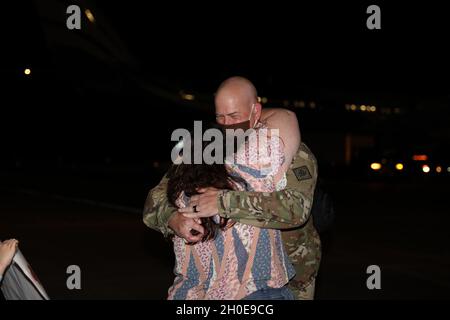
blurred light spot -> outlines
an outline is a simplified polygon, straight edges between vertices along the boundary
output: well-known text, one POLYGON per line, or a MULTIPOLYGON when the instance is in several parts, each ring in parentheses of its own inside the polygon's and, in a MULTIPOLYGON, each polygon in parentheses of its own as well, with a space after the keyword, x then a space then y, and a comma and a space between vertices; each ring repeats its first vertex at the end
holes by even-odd
POLYGON ((26 75, 30 75, 31 73, 31 69, 27 68, 25 69, 24 70, 24 74, 26 75))
POLYGON ((439 173, 443 172, 442 171, 442 167, 441 166, 437 166, 436 168, 436 172, 439 173))
POLYGON ((92 13, 89 9, 86 9, 85 12, 85 14, 88 19, 91 23, 95 23, 95 19, 92 13))
POLYGON ((401 111, 400 108, 394 108, 394 113, 399 114, 400 114, 401 111))
POLYGON ((414 155, 413 158, 414 161, 427 161, 428 159, 427 155, 414 155))
POLYGON ((288 107, 289 105, 289 101, 288 100, 284 100, 283 103, 284 107, 288 107))
POLYGON ((261 103, 264 104, 268 102, 268 99, 266 97, 262 97, 261 99, 261 103))
POLYGON ((355 104, 352 104, 350 107, 351 110, 354 111, 358 108, 357 107, 355 104))
POLYGON ((449 172, 450 174, 450 167, 447 167, 447 172, 449 172))
POLYGON ((423 165, 422 167, 422 171, 425 173, 429 173, 430 171, 430 167, 427 165, 423 165))
POLYGON ((310 101, 309 106, 311 109, 315 109, 316 107, 316 103, 315 102, 311 102, 310 101))
POLYGON ((345 108, 346 110, 350 110, 351 107, 350 104, 345 104, 345 108))
POLYGON ((401 163, 397 163, 395 167, 396 169, 400 171, 404 169, 404 165, 401 163))
POLYGON ((366 111, 366 107, 367 106, 363 105, 361 106, 360 107, 361 112, 362 111, 366 111))
POLYGON ((375 112, 376 111, 376 107, 375 106, 371 106, 370 109, 371 112, 375 112))
POLYGON ((182 99, 186 100, 191 101, 195 99, 195 96, 193 94, 189 94, 185 93, 182 91, 180 93, 182 99))
POLYGON ((376 171, 381 169, 382 165, 379 163, 373 163, 370 165, 371 169, 376 171))
POLYGON ((294 101, 294 105, 295 107, 304 108, 305 106, 305 102, 301 100, 299 101, 294 101))
POLYGON ((381 111, 382 114, 387 114, 387 115, 391 114, 391 109, 389 108, 382 108, 381 111))

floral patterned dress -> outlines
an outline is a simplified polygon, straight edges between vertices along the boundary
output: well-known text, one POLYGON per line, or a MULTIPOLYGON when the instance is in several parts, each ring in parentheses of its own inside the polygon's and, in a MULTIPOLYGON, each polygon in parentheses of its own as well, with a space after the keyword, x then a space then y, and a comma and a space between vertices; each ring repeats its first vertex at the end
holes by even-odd
MULTIPOLYGON (((176 277, 168 292, 168 299, 185 300, 193 299, 234 300, 241 299, 260 289, 269 288, 279 288, 287 284, 291 278, 295 275, 295 271, 289 259, 284 247, 279 230, 271 229, 264 229, 236 222, 233 226, 218 232, 215 239, 190 245, 185 243, 184 239, 175 236, 173 240, 176 262, 174 272, 176 277)), ((267 139, 259 139, 268 133, 267 128, 260 123, 258 127, 236 153, 232 162, 226 164, 232 174, 241 176, 247 182, 246 191, 271 192, 284 188, 286 183, 285 175, 276 184, 275 177, 284 161, 284 157, 282 143, 278 137, 272 136, 267 139)), ((178 200, 178 205, 183 208, 190 201, 183 193, 178 200)))

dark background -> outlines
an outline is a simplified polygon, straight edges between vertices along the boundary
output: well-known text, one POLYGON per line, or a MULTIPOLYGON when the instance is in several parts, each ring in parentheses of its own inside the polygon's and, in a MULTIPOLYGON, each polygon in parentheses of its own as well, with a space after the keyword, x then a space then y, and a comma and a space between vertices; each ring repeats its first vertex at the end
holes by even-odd
POLYGON ((241 3, 226 2, 210 4, 153 4, 141 1, 19 1, 4 6, 1 14, 0 107, 0 239, 15 237, 21 239, 21 247, 52 297, 58 299, 164 299, 172 278, 173 257, 169 243, 141 223, 141 212, 147 191, 158 182, 170 163, 171 132, 178 127, 191 128, 194 120, 213 120, 213 94, 220 82, 232 75, 245 76, 254 82, 261 97, 267 98, 266 107, 283 107, 296 111, 304 140, 318 158, 320 180, 334 201, 337 218, 333 228, 322 235, 324 253, 316 294, 317 299, 389 299, 448 298, 450 285, 447 223, 450 217, 446 197, 450 173, 450 130, 448 124, 450 116, 448 17, 441 4, 380 3, 382 30, 367 30, 366 25, 368 3, 354 4, 318 3, 314 5, 283 3, 256 4, 246 7, 241 3), (67 291, 65 269, 73 263, 83 269, 83 290, 67 291), (382 290, 369 291, 366 286, 366 267, 373 263, 382 269, 382 290), (75 3, 82 8, 82 30, 67 30, 66 7, 75 3), (382 164, 381 171, 369 169, 373 161, 382 164), (427 155, 427 161, 413 161, 413 155, 427 155), (361 111, 361 106, 376 106, 375 112, 361 111), (184 94, 194 94, 194 101, 183 99, 184 94), (402 171, 394 169, 397 162, 405 165, 402 171), (85 9, 93 14, 95 21, 89 21, 85 9), (429 165, 430 173, 423 172, 422 165, 429 165))

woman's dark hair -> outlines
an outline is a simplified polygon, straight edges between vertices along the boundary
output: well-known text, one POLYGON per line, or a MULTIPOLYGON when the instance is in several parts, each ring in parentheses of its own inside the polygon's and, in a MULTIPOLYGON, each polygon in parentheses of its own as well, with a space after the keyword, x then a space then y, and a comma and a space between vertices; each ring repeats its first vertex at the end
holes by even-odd
MULTIPOLYGON (((173 164, 169 170, 167 175, 168 179, 167 193, 169 202, 177 208, 176 202, 183 191, 188 198, 199 193, 197 189, 202 188, 213 187, 219 189, 233 190, 236 183, 245 186, 245 180, 239 177, 233 176, 229 173, 225 165, 216 163, 210 164, 205 164, 203 160, 201 164, 194 164, 192 160, 190 164, 173 164)), ((205 231, 202 241, 214 239, 219 228, 223 230, 227 227, 229 218, 220 218, 220 223, 216 224, 210 216, 209 218, 200 218, 205 231)), ((202 147, 202 152, 209 143, 203 142, 202 147)), ((194 154, 193 147, 190 155, 194 154)))

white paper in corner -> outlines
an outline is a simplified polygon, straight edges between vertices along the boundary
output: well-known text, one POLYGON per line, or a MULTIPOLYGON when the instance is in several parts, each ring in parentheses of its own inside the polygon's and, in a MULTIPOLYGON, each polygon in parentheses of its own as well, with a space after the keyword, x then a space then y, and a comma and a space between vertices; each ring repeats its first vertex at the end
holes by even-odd
POLYGON ((37 277, 29 264, 19 249, 17 251, 13 259, 13 263, 4 275, 3 286, 15 286, 18 288, 2 288, 6 297, 5 291, 14 292, 13 297, 19 299, 27 299, 27 297, 37 297, 38 293, 40 297, 41 296, 43 300, 50 300, 44 288, 37 277), (29 292, 36 289, 37 293, 29 292))

